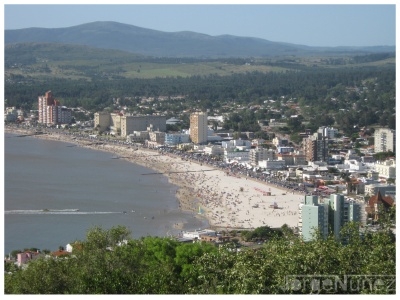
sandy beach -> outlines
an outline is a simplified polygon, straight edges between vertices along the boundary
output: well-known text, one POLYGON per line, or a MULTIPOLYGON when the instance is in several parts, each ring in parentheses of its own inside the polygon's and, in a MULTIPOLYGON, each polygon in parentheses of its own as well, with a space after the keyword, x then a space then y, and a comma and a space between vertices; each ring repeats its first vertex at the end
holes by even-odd
MULTIPOLYGON (((266 183, 253 180, 249 178, 230 175, 223 171, 214 167, 182 159, 181 157, 170 154, 160 155, 158 151, 130 146, 110 144, 95 144, 96 141, 80 140, 70 135, 52 133, 34 136, 41 139, 49 139, 73 143, 80 147, 84 147, 96 150, 109 152, 111 156, 150 168, 158 173, 162 173, 168 177, 169 181, 179 187, 176 195, 179 201, 179 206, 183 210, 192 212, 201 218, 207 218, 211 228, 220 230, 225 229, 252 229, 262 226, 279 227, 285 224, 291 227, 297 226, 298 218, 298 205, 304 201, 304 195, 283 189, 266 183), (270 207, 275 201, 279 209, 270 207)), ((4 132, 23 134, 29 134, 29 131, 11 129, 6 127, 4 132)), ((151 180, 151 173, 150 173, 142 175, 151 180)), ((184 224, 177 223, 176 228, 181 229, 184 224)))

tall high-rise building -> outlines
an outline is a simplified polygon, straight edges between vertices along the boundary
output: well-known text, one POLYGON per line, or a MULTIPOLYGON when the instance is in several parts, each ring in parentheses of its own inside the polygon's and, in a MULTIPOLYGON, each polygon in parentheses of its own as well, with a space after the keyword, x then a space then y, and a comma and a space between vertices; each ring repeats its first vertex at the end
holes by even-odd
POLYGON ((299 217, 298 224, 299 232, 303 240, 308 241, 312 240, 315 236, 317 229, 319 232, 325 239, 328 235, 328 205, 318 203, 318 196, 312 195, 314 196, 305 196, 305 203, 299 205, 299 217))
POLYGON ((304 150, 307 162, 308 161, 326 161, 328 157, 328 149, 327 145, 328 145, 327 137, 322 134, 322 133, 319 132, 315 133, 315 134, 304 139, 304 150))
POLYGON ((318 201, 318 196, 305 196, 304 204, 300 204, 299 209, 299 215, 298 226, 300 234, 305 241, 312 240, 317 229, 319 230, 323 237, 327 237, 329 232, 332 232, 336 238, 340 238, 340 231, 346 223, 352 221, 357 222, 361 222, 361 205, 353 201, 346 200, 342 194, 332 194, 329 198, 325 198, 322 203, 318 201))
POLYGON ((345 200, 344 195, 340 194, 331 194, 329 198, 324 199, 325 203, 329 206, 329 225, 335 237, 340 238, 340 231, 346 223, 351 221, 358 222, 362 219, 360 218, 361 210, 360 212, 361 206, 357 202, 345 200))
POLYGON ((67 124, 71 122, 72 115, 71 110, 63 106, 60 106, 60 102, 55 99, 51 91, 47 91, 44 96, 38 96, 38 123, 49 125, 63 124, 67 124))
POLYGON ((390 151, 395 152, 395 148, 396 140, 395 130, 394 130, 387 128, 377 128, 374 133, 374 150, 376 153, 381 152, 386 152, 390 151))
POLYGON ((190 137, 192 142, 196 144, 203 144, 207 142, 207 134, 208 130, 207 121, 207 113, 201 112, 196 112, 190 115, 190 137))

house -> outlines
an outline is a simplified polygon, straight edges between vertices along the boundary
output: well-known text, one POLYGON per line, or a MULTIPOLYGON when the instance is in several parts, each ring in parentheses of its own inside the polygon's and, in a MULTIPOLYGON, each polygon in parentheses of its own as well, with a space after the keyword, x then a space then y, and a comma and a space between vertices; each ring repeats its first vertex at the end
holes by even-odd
POLYGON ((51 252, 51 256, 54 256, 52 257, 57 258, 65 256, 69 256, 71 254, 70 252, 63 249, 58 250, 53 252, 51 252))
POLYGON ((82 248, 82 244, 79 242, 78 241, 71 243, 67 244, 65 250, 70 253, 74 252, 73 251, 73 249, 76 249, 81 250, 82 248))
POLYGON ((395 203, 392 197, 388 196, 382 196, 382 195, 379 189, 378 193, 370 198, 365 208, 368 218, 372 218, 373 221, 377 221, 379 218, 379 214, 380 210, 388 211, 389 209, 395 205, 395 203))
POLYGON ((17 265, 20 266, 27 263, 32 260, 36 259, 41 256, 41 254, 38 249, 36 252, 32 251, 26 251, 17 254, 17 265))

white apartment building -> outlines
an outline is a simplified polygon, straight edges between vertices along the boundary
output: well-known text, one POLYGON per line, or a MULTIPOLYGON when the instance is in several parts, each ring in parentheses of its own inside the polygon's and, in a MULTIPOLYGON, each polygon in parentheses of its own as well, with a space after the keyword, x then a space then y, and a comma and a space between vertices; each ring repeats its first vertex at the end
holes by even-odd
POLYGON ((338 135, 338 129, 336 129, 332 127, 318 127, 320 128, 316 131, 322 134, 323 136, 328 138, 329 139, 334 139, 336 135, 337 133, 338 135))
POLYGON ((208 146, 204 147, 204 153, 208 155, 213 155, 215 156, 222 155, 220 156, 224 155, 224 148, 220 147, 222 146, 214 145, 210 145, 212 146, 208 146))
POLYGON ((242 162, 249 161, 249 151, 242 151, 236 150, 232 151, 230 150, 224 149, 224 160, 225 162, 229 162, 233 160, 241 161, 242 162))
POLYGON ((395 152, 396 136, 396 131, 388 128, 378 128, 375 130, 374 137, 374 149, 375 153, 382 152, 386 152, 390 151, 395 152))
POLYGON ((251 147, 251 141, 247 140, 237 139, 236 140, 224 141, 222 141, 222 147, 227 149, 230 148, 243 147, 246 149, 250 149, 251 147))
POLYGON ((251 164, 255 166, 257 166, 259 162, 260 161, 267 160, 271 160, 271 161, 275 159, 275 154, 274 150, 270 149, 262 148, 256 148, 254 149, 250 149, 249 152, 249 159, 251 164))
POLYGON ((258 166, 262 168, 269 169, 281 169, 285 168, 285 161, 283 160, 263 160, 258 162, 258 166))
POLYGON ((392 159, 381 162, 379 162, 375 163, 375 171, 379 173, 379 177, 390 178, 396 178, 396 167, 395 160, 392 159))

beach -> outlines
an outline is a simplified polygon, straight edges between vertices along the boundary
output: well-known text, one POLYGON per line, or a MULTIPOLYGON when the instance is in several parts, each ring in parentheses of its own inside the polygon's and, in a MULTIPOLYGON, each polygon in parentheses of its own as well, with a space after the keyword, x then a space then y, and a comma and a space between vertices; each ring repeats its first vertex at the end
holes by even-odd
MULTIPOLYGON (((145 180, 152 180, 152 174, 161 173, 168 177, 170 182, 178 187, 176 194, 181 210, 191 212, 200 218, 206 218, 211 228, 218 230, 251 229, 263 226, 268 226, 275 228, 286 224, 290 227, 296 227, 298 220, 298 205, 304 201, 304 195, 290 190, 283 189, 277 186, 242 176, 227 173, 223 170, 208 165, 185 159, 179 156, 168 153, 161 154, 156 150, 132 146, 109 143, 96 143, 96 140, 90 141, 77 138, 73 135, 61 134, 52 132, 47 134, 35 135, 36 138, 62 141, 75 144, 77 146, 110 153, 112 158, 125 160, 130 163, 138 164, 154 170, 154 173, 143 174, 145 180)), ((25 129, 18 129, 5 127, 5 132, 21 134, 29 134, 33 132, 25 129)), ((173 226, 177 229, 183 228, 184 224, 177 223, 173 226)))

